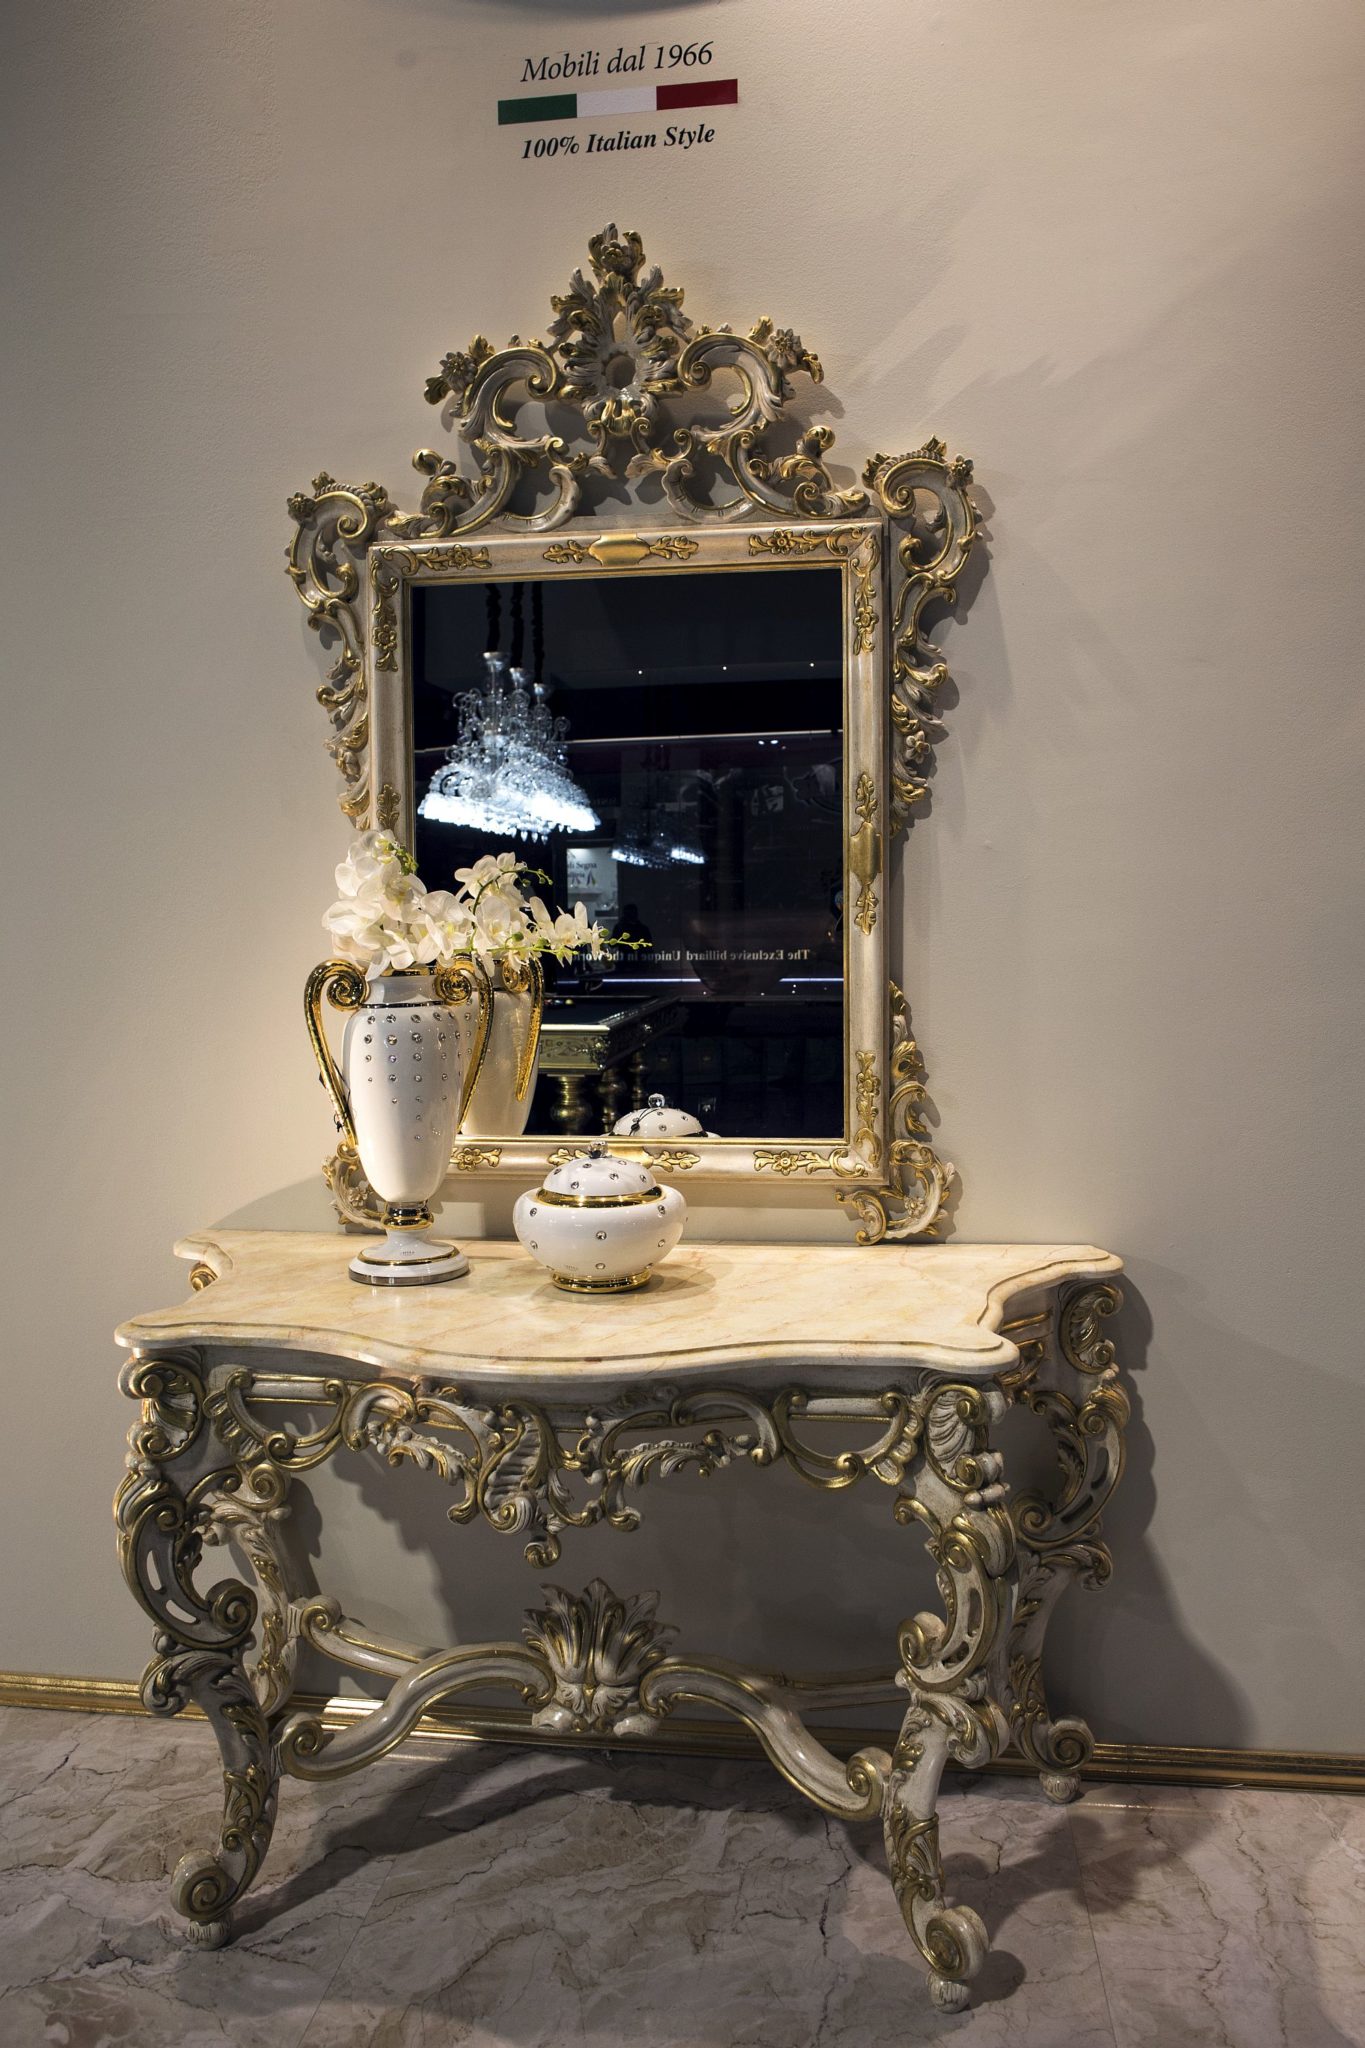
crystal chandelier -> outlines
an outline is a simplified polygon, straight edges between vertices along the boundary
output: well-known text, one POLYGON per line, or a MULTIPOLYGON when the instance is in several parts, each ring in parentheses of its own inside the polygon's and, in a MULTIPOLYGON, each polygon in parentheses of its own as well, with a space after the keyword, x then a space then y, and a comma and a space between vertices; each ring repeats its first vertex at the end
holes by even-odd
POLYGON ((567 768, 565 745, 567 721, 550 714, 545 686, 530 683, 523 668, 509 666, 500 654, 485 652, 486 675, 481 686, 457 697, 457 739, 436 771, 418 809, 423 818, 467 827, 496 836, 542 840, 555 830, 590 831, 600 824, 598 816, 567 768))

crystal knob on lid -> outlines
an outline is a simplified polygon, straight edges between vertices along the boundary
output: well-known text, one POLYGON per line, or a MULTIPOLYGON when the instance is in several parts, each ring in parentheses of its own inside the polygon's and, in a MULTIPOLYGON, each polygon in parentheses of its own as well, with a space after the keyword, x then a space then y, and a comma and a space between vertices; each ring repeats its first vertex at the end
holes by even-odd
POLYGON ((650 1170, 641 1164, 611 1154, 604 1143, 595 1143, 589 1146, 585 1155, 560 1164, 547 1176, 539 1195, 548 1202, 575 1206, 634 1205, 658 1198, 661 1192, 650 1170))
POLYGON ((542 1186, 519 1197, 514 1208, 514 1230, 523 1247, 549 1271, 556 1285, 572 1292, 619 1293, 645 1286, 653 1266, 677 1245, 685 1222, 686 1203, 678 1189, 658 1185, 650 1168, 612 1153, 598 1142, 584 1153, 555 1167, 542 1186))
POLYGON ((645 1138, 700 1137, 710 1135, 695 1116, 680 1108, 668 1106, 664 1094, 650 1094, 646 1108, 631 1111, 617 1121, 614 1127, 614 1135, 645 1138))

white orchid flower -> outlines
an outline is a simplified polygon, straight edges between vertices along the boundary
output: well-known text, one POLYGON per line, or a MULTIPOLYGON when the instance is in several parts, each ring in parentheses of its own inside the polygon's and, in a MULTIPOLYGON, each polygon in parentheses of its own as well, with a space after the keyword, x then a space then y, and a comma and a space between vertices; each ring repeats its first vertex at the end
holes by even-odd
POLYGON ((454 879, 462 886, 462 893, 475 897, 493 885, 509 885, 515 889, 520 863, 515 852, 504 851, 498 854, 482 856, 470 866, 455 870, 454 879))
POLYGON ((409 877, 412 872, 410 858, 388 832, 375 831, 355 836, 345 859, 334 872, 339 895, 349 897, 377 887, 386 889, 409 877))
POLYGON ((345 860, 335 869, 338 898, 322 918, 337 954, 370 976, 442 964, 474 952, 482 957, 520 960, 544 952, 563 962, 582 950, 599 959, 607 937, 602 927, 589 921, 584 903, 576 903, 572 912, 553 913, 540 897, 526 898, 521 883, 536 874, 511 851, 486 855, 455 872, 456 892, 426 889, 415 872, 412 857, 389 832, 356 834, 345 860))

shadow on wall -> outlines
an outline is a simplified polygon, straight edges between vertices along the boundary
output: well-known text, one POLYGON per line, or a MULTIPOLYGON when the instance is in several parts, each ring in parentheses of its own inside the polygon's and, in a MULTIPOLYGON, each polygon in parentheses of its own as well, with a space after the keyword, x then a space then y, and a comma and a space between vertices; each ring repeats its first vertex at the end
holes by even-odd
POLYGON ((1125 1304, 1110 1327, 1132 1413, 1126 1436, 1125 1470, 1103 1521, 1104 1538, 1115 1560, 1111 1582, 1094 1592, 1076 1588, 1062 1601, 1050 1627, 1048 1649, 1054 1689, 1076 1703, 1100 1741, 1155 1742, 1238 1748, 1252 1740, 1246 1697, 1184 1625, 1178 1594, 1164 1571, 1149 1536, 1158 1494, 1156 1446, 1145 1417, 1143 1381, 1152 1337, 1151 1311, 1129 1272, 1120 1279, 1125 1304))
MULTIPOLYGON (((1165 1548, 1178 1562, 1169 1576, 1146 1537, 1163 1479, 1140 1409, 1130 1432, 1130 1464, 1105 1527, 1116 1565, 1113 1592, 1090 1609, 1064 1601, 1055 1626, 1059 1668, 1081 1675, 1098 1731, 1109 1739, 1318 1750, 1350 1747, 1331 1728, 1332 1703, 1360 1693, 1358 1636, 1339 1621, 1359 1606, 1358 1569, 1349 1538, 1360 1517, 1333 1505, 1329 1475, 1340 1469, 1341 1448, 1365 1434, 1365 1388, 1319 1362, 1256 1342, 1209 1311, 1203 1289, 1171 1270, 1140 1261, 1140 1274, 1122 1279, 1127 1299, 1142 1313, 1136 1279, 1147 1282, 1162 1303, 1155 1439, 1169 1445, 1185 1498, 1168 1509, 1168 1520, 1194 1530, 1184 1549, 1165 1548), (1187 1630, 1183 1608, 1200 1604, 1225 1645, 1243 1649, 1257 1679, 1254 1695, 1228 1679, 1215 1653, 1187 1630), (1305 1498, 1304 1471, 1320 1473, 1319 1492, 1305 1498), (1299 1589, 1289 1603, 1274 1597, 1267 1583, 1299 1589)), ((1141 1362, 1141 1330, 1118 1355, 1125 1366, 1141 1362)))

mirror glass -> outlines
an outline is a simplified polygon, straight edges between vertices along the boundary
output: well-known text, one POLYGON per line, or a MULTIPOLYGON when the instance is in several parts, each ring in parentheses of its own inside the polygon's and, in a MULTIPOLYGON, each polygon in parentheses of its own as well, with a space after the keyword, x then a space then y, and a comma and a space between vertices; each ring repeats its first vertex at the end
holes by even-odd
POLYGON ((603 576, 588 572, 530 581, 416 583, 411 586, 412 717, 417 866, 428 887, 452 887, 453 869, 507 848, 551 879, 534 887, 559 909, 580 902, 611 933, 649 944, 564 968, 548 961, 545 1027, 527 1134, 596 1136, 657 1093, 718 1137, 839 1139, 843 1131, 843 766, 842 577, 836 566, 603 576))

